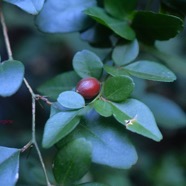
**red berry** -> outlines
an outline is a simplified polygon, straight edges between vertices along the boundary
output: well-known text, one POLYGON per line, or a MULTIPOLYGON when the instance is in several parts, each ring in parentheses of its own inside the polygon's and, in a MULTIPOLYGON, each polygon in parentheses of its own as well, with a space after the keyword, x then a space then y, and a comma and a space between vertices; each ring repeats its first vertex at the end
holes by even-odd
POLYGON ((95 97, 97 95, 98 95, 99 92, 101 87, 100 83, 97 79, 92 77, 87 77, 89 78, 85 78, 78 82, 77 86, 76 87, 76 92, 80 94, 86 99, 91 99, 95 97))

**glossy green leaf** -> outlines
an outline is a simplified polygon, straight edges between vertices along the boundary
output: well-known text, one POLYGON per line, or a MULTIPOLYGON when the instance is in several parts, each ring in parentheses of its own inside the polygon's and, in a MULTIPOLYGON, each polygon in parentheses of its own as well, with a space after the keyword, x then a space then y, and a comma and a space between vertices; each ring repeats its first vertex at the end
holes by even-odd
POLYGON ((73 67, 74 69, 80 77, 84 78, 87 77, 94 77, 98 79, 101 76, 102 72, 103 64, 99 57, 95 54, 93 52, 86 50, 82 50, 84 51, 77 52, 73 59, 73 67))
POLYGON ((73 186, 108 186, 110 185, 100 183, 92 182, 88 182, 90 183, 86 183, 75 185, 73 186))
POLYGON ((106 65, 104 65, 104 70, 109 74, 113 76, 123 76, 130 75, 128 73, 124 68, 112 66, 106 65))
POLYGON ((84 0, 70 0, 66 1, 56 0, 47 0, 44 5, 42 10, 38 16, 36 20, 36 23, 40 30, 44 31, 45 32, 53 33, 60 32, 60 33, 71 32, 79 31, 84 29, 91 24, 90 20, 89 19, 83 12, 86 8, 97 5, 95 0, 88 0, 90 1, 84 0))
POLYGON ((55 178, 58 183, 65 184, 65 185, 73 182, 81 178, 87 172, 88 172, 91 162, 91 151, 92 153, 91 143, 87 141, 83 138, 79 138, 79 139, 74 140, 64 146, 57 154, 54 160, 54 164, 53 171, 55 178))
POLYGON ((111 17, 107 15, 105 11, 103 9, 96 7, 91 7, 93 8, 89 8, 84 11, 85 13, 94 19, 99 23, 104 25, 111 29, 112 31, 121 37, 128 40, 133 40, 135 37, 135 33, 131 27, 130 27, 128 22, 124 20, 121 20, 123 21, 111 17))
POLYGON ((126 100, 129 97, 132 92, 134 88, 134 84, 132 79, 130 77, 126 76, 119 76, 117 77, 112 77, 107 79, 104 84, 103 90, 103 94, 105 98, 112 101, 119 102, 126 100))
POLYGON ((133 132, 140 134, 144 136, 152 139, 156 141, 160 141, 162 139, 162 135, 158 128, 153 115, 149 108, 146 105, 139 101, 134 99, 129 99, 125 102, 119 103, 111 103, 113 106, 113 114, 116 119, 122 124, 126 126, 127 129, 133 132))
POLYGON ((58 96, 61 92, 69 90, 72 90, 76 85, 80 79, 80 77, 73 71, 69 71, 71 72, 66 72, 62 74, 58 75, 55 77, 46 82, 37 89, 40 92, 44 95, 54 99, 57 99, 58 96))
POLYGON ((79 94, 74 91, 67 91, 63 92, 58 96, 57 101, 63 106, 70 109, 79 109, 85 106, 85 101, 83 97, 79 94))
POLYGON ((128 140, 125 134, 125 129, 120 127, 119 125, 113 125, 113 121, 112 118, 106 119, 108 118, 104 118, 104 120, 102 120, 91 122, 86 124, 82 123, 68 136, 62 140, 57 144, 58 148, 60 148, 73 139, 80 138, 78 137, 83 137, 87 139, 87 140, 91 142, 93 151, 92 152, 92 161, 95 163, 105 165, 111 167, 122 169, 127 169, 131 167, 132 165, 136 163, 137 159, 137 155, 136 151, 134 147, 128 140))
POLYGON ((57 142, 64 137, 74 129, 78 124, 80 120, 79 117, 76 117, 78 113, 78 111, 71 111, 67 112, 60 112, 54 115, 48 119, 45 125, 45 127, 42 141, 42 145, 44 148, 48 148, 55 144, 57 142))
POLYGON ((14 60, 9 60, 7 61, 2 62, 4 63, 0 63, 0 96, 2 96, 4 97, 13 95, 20 87, 22 83, 24 76, 24 67, 22 63, 18 61, 14 60))
POLYGON ((135 10, 137 4, 137 0, 113 0, 115 1, 111 0, 104 0, 104 3, 106 11, 114 17, 121 19, 124 19, 126 17, 135 10))
POLYGON ((167 40, 176 36, 183 28, 183 20, 182 20, 178 17, 171 15, 164 14, 151 12, 142 11, 137 11, 133 20, 132 26, 136 32, 138 38, 146 42, 152 42, 155 40, 167 40))
POLYGON ((130 143, 125 135, 125 133, 120 129, 115 127, 112 122, 108 122, 97 121, 99 122, 94 122, 93 126, 91 122, 85 129, 84 127, 85 133, 84 134, 87 139, 92 143, 93 151, 92 157, 92 161, 96 163, 106 165, 112 167, 123 169, 125 169, 129 168, 134 164, 136 163, 137 159, 137 155, 134 146, 130 143))
POLYGON ((42 8, 45 1, 46 0, 30 0, 32 1, 24 0, 4 0, 4 1, 12 4, 17 6, 28 13, 35 15, 39 13, 42 8))
POLYGON ((186 126, 186 115, 182 109, 174 102, 160 95, 150 93, 152 94, 145 94, 145 95, 142 99, 142 100, 152 111, 158 123, 163 127, 169 129, 176 129, 181 128, 186 126))
POLYGON ((6 186, 4 185, 10 186, 14 186, 16 183, 19 177, 19 159, 20 151, 19 149, 4 147, 0 146, 0 155, 1 153, 0 160, 0 184, 6 186))
POLYGON ((102 99, 94 101, 93 106, 94 108, 101 116, 108 117, 112 115, 112 106, 109 104, 110 103, 104 100, 100 100, 102 99))
POLYGON ((139 41, 135 40, 133 41, 132 41, 126 44, 122 45, 117 45, 114 49, 112 54, 112 58, 114 62, 117 66, 121 66, 131 62, 131 61, 135 60, 138 55, 139 51, 139 47, 138 42, 139 41))
POLYGON ((138 61, 131 64, 127 66, 125 66, 125 70, 129 72, 128 73, 134 76, 144 79, 158 81, 167 82, 171 82, 175 80, 176 80, 176 78, 175 74, 166 67, 163 65, 156 62, 148 61, 144 60, 142 61, 138 61))

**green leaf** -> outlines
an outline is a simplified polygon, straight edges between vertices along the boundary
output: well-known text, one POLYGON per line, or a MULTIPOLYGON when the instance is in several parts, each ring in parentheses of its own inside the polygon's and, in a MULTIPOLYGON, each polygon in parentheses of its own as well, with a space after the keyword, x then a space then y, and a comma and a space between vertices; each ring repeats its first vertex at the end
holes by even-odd
POLYGON ((74 129, 78 124, 80 120, 79 117, 76 117, 78 113, 78 111, 71 111, 67 112, 60 112, 54 115, 48 119, 45 125, 45 127, 43 137, 42 144, 44 148, 48 148, 55 144, 57 142, 64 137, 74 129))
POLYGON ((83 97, 79 94, 73 91, 67 91, 63 92, 58 96, 57 101, 63 106, 70 109, 79 109, 85 106, 85 101, 83 97))
POLYGON ((69 90, 72 90, 76 85, 79 81, 80 79, 78 75, 73 71, 69 71, 71 72, 66 72, 62 74, 58 75, 55 77, 51 79, 39 87, 40 88, 36 89, 44 95, 54 99, 57 99, 58 96, 61 92, 69 90))
POLYGON ((182 128, 186 126, 186 115, 182 109, 174 102, 160 95, 152 94, 153 93, 145 94, 145 95, 146 96, 142 97, 142 101, 151 109, 158 123, 163 127, 167 129, 177 129, 182 128))
POLYGON ((112 108, 110 104, 109 103, 109 102, 102 100, 98 100, 94 101, 93 108, 94 106, 94 108, 101 116, 108 117, 112 115, 112 108))
POLYGON ((65 184, 65 185, 73 182, 79 179, 87 172, 88 172, 91 162, 91 154, 92 150, 90 142, 86 141, 83 137, 78 139, 74 140, 69 143, 60 150, 57 154, 54 160, 54 164, 53 171, 55 178, 58 183, 65 184))
POLYGON ((134 147, 128 140, 125 135, 124 131, 121 130, 121 128, 116 128, 113 124, 113 122, 105 121, 107 122, 101 121, 96 121, 92 126, 92 121, 88 126, 84 126, 80 125, 83 127, 83 136, 92 143, 93 152, 92 153, 92 160, 95 164, 96 163, 122 169, 126 169, 131 167, 132 165, 136 163, 137 159, 137 155, 134 147))
POLYGON ((42 10, 38 16, 36 20, 36 23, 39 28, 40 29, 45 32, 54 33, 59 33, 72 32, 79 31, 84 29, 91 24, 90 20, 89 19, 83 12, 86 8, 97 5, 95 0, 88 0, 90 1, 84 0, 70 0, 66 1, 56 0, 47 0, 44 5, 42 10))
POLYGON ((19 159, 20 151, 19 149, 4 147, 0 146, 0 155, 1 153, 0 160, 0 184, 6 186, 4 185, 10 186, 14 186, 16 183, 19 177, 19 159))
POLYGON ((92 52, 87 50, 84 50, 80 52, 77 52, 73 59, 73 67, 74 69, 80 77, 84 78, 87 77, 94 77, 98 79, 99 79, 102 73, 103 65, 102 61, 100 59, 97 55, 92 52))
POLYGON ((7 61, 2 62, 4 63, 0 63, 0 96, 2 96, 4 97, 13 95, 20 87, 22 83, 24 76, 24 67, 22 63, 18 61, 14 60, 9 60, 7 61))
POLYGON ((156 40, 167 40, 176 36, 183 28, 183 20, 182 20, 178 17, 171 15, 164 14, 151 12, 139 11, 138 12, 137 11, 133 20, 132 26, 136 32, 137 36, 139 39, 149 43, 149 42, 153 42, 156 40))
POLYGON ((39 13, 42 8, 45 1, 46 0, 30 0, 32 1, 24 0, 4 0, 4 1, 12 4, 17 6, 28 13, 35 15, 39 13))
POLYGON ((104 70, 109 74, 113 76, 123 76, 130 75, 128 73, 124 68, 111 66, 107 65, 104 65, 104 70))
POLYGON ((121 103, 115 103, 111 102, 111 103, 113 106, 113 115, 121 124, 125 125, 127 129, 133 132, 135 132, 144 136, 152 139, 156 141, 160 141, 162 139, 162 135, 158 128, 153 115, 149 108, 146 105, 139 101, 134 99, 129 99, 125 102, 121 103))
POLYGON ((132 41, 128 43, 123 45, 119 45, 115 47, 112 54, 112 58, 114 62, 117 66, 121 66, 129 63, 134 60, 135 60, 138 55, 139 51, 139 47, 138 42, 139 41, 135 40, 133 41, 132 41))
POLYGON ((118 125, 113 125, 114 120, 113 122, 112 118, 104 118, 104 119, 88 123, 82 123, 69 135, 68 136, 57 143, 58 148, 60 148, 64 146, 64 144, 68 143, 68 141, 82 137, 86 138, 87 140, 91 142, 93 151, 92 152, 92 161, 95 163, 121 169, 127 169, 131 167, 132 165, 136 163, 137 159, 137 155, 136 151, 134 147, 128 140, 125 133, 125 129, 122 127, 118 125))
POLYGON ((127 0, 104 0, 104 3, 106 11, 114 17, 121 19, 123 19, 133 12, 136 8, 137 2, 137 0, 129 0, 131 1, 127 0))
POLYGON ((166 67, 163 65, 156 62, 149 61, 143 60, 143 61, 141 60, 133 63, 129 65, 124 67, 127 72, 128 70, 128 73, 134 76, 144 79, 158 81, 167 82, 171 82, 175 80, 176 80, 176 78, 175 74, 166 67))
POLYGON ((93 182, 88 182, 90 183, 86 183, 75 185, 73 186, 110 186, 105 184, 93 182))
POLYGON ((112 77, 107 79, 104 84, 103 90, 103 94, 107 99, 112 101, 119 102, 126 100, 130 95, 132 92, 134 88, 134 84, 133 81, 130 77, 126 76, 119 76, 117 77, 112 77))
POLYGON ((135 37, 135 33, 131 27, 130 27, 128 22, 124 20, 121 20, 123 21, 111 17, 107 15, 105 11, 102 9, 98 7, 93 7, 86 9, 84 12, 88 15, 94 19, 99 23, 104 25, 111 29, 112 31, 121 37, 128 40, 133 40, 135 37))

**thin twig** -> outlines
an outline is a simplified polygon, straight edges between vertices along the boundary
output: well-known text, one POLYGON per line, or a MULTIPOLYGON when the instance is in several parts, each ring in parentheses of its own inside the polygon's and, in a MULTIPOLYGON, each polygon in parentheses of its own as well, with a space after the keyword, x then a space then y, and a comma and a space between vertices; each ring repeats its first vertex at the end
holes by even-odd
POLYGON ((21 152, 24 152, 25 151, 32 146, 33 142, 32 144, 32 140, 30 141, 23 147, 22 146, 21 152))
POLYGON ((5 41, 6 46, 9 59, 10 60, 14 59, 13 58, 12 52, 9 40, 7 27, 6 26, 4 16, 0 7, 0 17, 2 28, 5 41))
MULTIPOLYGON (((49 181, 47 174, 47 173, 43 159, 39 148, 36 139, 35 130, 36 120, 35 122, 36 102, 36 95, 29 84, 27 80, 24 78, 23 80, 30 93, 32 97, 32 140, 21 149, 22 152, 29 148, 31 145, 32 144, 34 145, 38 154, 43 170, 47 184, 47 186, 52 186, 49 181)), ((6 25, 2 10, 0 8, 0 17, 3 33, 5 41, 6 47, 8 53, 8 57, 11 61, 13 59, 12 55, 12 51, 10 46, 10 42, 9 39, 6 25)))

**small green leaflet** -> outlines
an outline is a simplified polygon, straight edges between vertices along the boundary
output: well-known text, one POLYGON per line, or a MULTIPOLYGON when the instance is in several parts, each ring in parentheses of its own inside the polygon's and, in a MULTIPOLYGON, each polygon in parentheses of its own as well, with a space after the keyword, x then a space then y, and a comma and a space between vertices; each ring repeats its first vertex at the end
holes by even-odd
POLYGON ((0 96, 1 96, 5 97, 10 96, 17 92, 17 91, 20 87, 22 83, 24 76, 24 67, 22 63, 18 61, 14 60, 8 60, 1 63, 0 64, 0 96))

